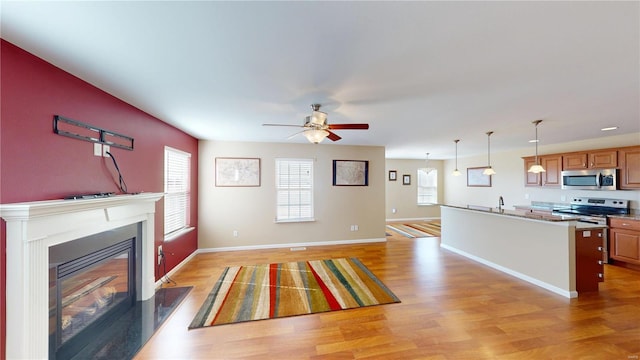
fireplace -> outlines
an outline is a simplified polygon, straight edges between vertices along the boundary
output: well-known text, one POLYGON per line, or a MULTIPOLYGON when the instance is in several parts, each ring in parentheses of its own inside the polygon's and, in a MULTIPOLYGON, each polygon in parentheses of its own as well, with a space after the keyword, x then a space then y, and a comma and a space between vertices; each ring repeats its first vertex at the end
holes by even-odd
POLYGON ((61 352, 60 358, 75 348, 74 342, 82 342, 94 330, 100 331, 104 317, 87 316, 107 313, 107 319, 135 302, 150 299, 155 292, 154 258, 154 223, 155 203, 163 196, 157 192, 92 199, 42 201, 0 205, 0 216, 7 222, 7 337, 6 358, 53 358, 52 353, 61 352))
POLYGON ((138 223, 53 246, 49 248, 49 327, 50 331, 49 342, 49 359, 62 359, 71 358, 88 343, 99 337, 106 327, 135 304, 136 282, 135 250, 139 231, 138 223))

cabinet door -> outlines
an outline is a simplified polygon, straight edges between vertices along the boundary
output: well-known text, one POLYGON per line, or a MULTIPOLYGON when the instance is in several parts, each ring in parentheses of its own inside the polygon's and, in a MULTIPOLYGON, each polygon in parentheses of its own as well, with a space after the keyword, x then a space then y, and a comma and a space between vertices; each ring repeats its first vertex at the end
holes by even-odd
POLYGON ((540 178, 541 180, 540 174, 533 173, 529 173, 528 170, 531 166, 535 164, 535 157, 526 157, 528 158, 524 158, 524 170, 525 186, 539 186, 541 185, 540 178))
POLYGON ((606 151, 602 151, 592 152, 588 154, 589 160, 589 168, 617 168, 618 164, 617 150, 608 150, 606 151))
POLYGON ((640 147, 636 147, 619 150, 620 166, 620 183, 619 187, 622 189, 640 189, 640 147))
POLYGON ((610 254, 613 259, 634 264, 640 265, 640 232, 631 230, 623 229, 614 228, 610 229, 611 239, 611 245, 610 254))
POLYGON ((586 153, 577 153, 573 154, 567 154, 563 155, 562 166, 562 170, 581 170, 587 168, 587 162, 588 158, 586 153))
POLYGON ((562 156, 558 155, 557 156, 547 156, 541 157, 541 163, 546 171, 542 173, 542 186, 551 187, 560 187, 561 183, 562 156))

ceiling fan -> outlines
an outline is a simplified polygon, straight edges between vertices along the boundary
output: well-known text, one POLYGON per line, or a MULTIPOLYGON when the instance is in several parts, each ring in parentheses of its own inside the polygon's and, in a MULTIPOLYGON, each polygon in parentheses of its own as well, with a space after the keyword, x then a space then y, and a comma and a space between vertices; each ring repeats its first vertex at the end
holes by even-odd
POLYGON ((301 127, 304 129, 288 138, 291 138, 299 134, 303 134, 309 141, 316 144, 322 142, 326 137, 333 141, 337 141, 342 138, 330 130, 346 130, 350 129, 359 130, 365 130, 369 128, 368 124, 361 123, 343 124, 327 124, 327 114, 319 110, 321 106, 320 104, 312 104, 312 114, 306 117, 303 125, 271 124, 263 124, 263 126, 278 126, 301 127))

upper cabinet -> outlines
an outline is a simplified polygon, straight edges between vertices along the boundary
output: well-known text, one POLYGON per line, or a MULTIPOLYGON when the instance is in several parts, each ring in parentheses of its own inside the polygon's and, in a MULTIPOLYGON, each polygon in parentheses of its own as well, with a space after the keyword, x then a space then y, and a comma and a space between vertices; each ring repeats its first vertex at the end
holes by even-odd
POLYGON ((561 183, 562 159, 562 155, 546 155, 544 156, 539 156, 539 162, 546 171, 538 174, 534 173, 529 173, 528 170, 531 166, 535 164, 535 157, 524 157, 525 186, 535 186, 556 187, 560 187, 561 183))
POLYGON ((619 184, 620 189, 640 189, 640 146, 635 147, 625 148, 619 150, 620 165, 619 184))
POLYGON ((597 168, 618 168, 618 152, 615 150, 603 150, 601 151, 597 151, 563 154, 562 167, 563 170, 577 170, 597 168))
POLYGON ((533 186, 560 187, 562 182, 561 171, 566 170, 603 169, 619 169, 618 185, 619 189, 640 189, 640 146, 634 146, 615 149, 610 149, 590 150, 578 152, 544 155, 538 157, 540 163, 547 171, 537 174, 527 172, 531 165, 535 164, 535 156, 523 157, 524 163, 524 170, 525 186, 533 186))

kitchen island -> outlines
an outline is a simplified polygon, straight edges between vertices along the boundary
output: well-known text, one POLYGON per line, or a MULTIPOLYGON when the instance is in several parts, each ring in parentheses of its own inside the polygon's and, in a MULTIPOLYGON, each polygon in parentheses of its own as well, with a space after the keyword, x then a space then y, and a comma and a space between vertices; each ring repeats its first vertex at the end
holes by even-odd
POLYGON ((576 216, 556 215, 526 211, 506 210, 477 206, 463 206, 441 205, 441 247, 469 258, 566 297, 573 298, 578 296, 576 289, 576 229, 602 228, 602 226, 579 223, 576 216))

